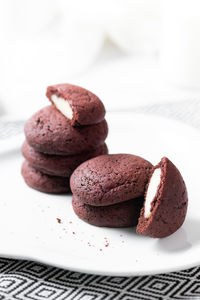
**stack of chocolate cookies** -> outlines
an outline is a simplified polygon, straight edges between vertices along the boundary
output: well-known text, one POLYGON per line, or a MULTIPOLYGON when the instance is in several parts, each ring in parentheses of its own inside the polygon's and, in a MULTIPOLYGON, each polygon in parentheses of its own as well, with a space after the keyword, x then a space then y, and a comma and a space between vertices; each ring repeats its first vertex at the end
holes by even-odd
POLYGON ((75 86, 67 84, 61 84, 48 87, 46 95, 53 104, 42 109, 33 115, 27 122, 25 126, 25 132, 26 140, 22 147, 22 153, 26 160, 23 164, 22 169, 22 174, 26 183, 33 188, 48 193, 65 193, 70 191, 69 178, 78 165, 91 158, 109 153, 105 142, 108 132, 107 123, 105 119, 105 109, 103 104, 97 96, 85 89, 75 86))

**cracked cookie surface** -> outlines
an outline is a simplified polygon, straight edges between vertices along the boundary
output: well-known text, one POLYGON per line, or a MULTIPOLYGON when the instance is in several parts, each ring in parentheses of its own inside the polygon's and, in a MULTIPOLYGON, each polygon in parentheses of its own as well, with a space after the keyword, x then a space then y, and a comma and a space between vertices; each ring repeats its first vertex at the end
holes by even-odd
POLYGON ((110 155, 103 155, 89 160, 80 165, 73 173, 70 180, 70 184, 73 195, 74 195, 83 203, 96 206, 104 206, 122 202, 132 199, 144 196, 145 187, 148 181, 152 167, 151 163, 141 157, 129 154, 112 154, 110 155))
POLYGON ((104 143, 108 133, 108 128, 106 120, 104 120, 97 124, 85 126, 77 127, 72 127, 69 119, 68 119, 63 115, 52 105, 50 105, 42 109, 36 113, 26 122, 25 127, 25 133, 28 144, 31 146, 37 151, 49 154, 62 155, 73 155, 88 151, 92 151, 104 143))

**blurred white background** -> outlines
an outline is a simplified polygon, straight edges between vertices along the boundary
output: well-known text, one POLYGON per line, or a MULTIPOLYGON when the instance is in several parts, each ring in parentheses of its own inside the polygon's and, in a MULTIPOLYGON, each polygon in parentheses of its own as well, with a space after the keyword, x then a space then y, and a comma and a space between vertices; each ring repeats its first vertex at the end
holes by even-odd
POLYGON ((0 113, 29 116, 38 109, 48 104, 45 96, 46 86, 53 84, 67 82, 80 85, 91 90, 101 98, 108 110, 128 110, 135 107, 154 103, 180 101, 187 99, 198 99, 200 95, 200 44, 199 40, 200 32, 200 0, 74 0, 0 0, 0 113))

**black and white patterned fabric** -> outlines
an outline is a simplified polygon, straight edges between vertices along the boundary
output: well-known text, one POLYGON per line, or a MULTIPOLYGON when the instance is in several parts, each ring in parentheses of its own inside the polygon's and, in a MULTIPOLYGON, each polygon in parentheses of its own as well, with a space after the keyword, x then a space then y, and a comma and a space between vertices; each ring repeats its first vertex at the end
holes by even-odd
MULTIPOLYGON (((0 258, 0 300, 7 299, 16 299, 20 300, 24 299, 41 300, 62 300, 66 299, 73 300, 131 300, 135 299, 146 300, 164 300, 169 299, 185 300, 200 299, 200 266, 194 268, 177 272, 152 276, 134 277, 113 277, 90 275, 60 269, 40 264, 34 262, 0 258)), ((146 106, 134 109, 134 112, 157 114, 185 122, 200 129, 200 101, 194 100, 178 103, 146 106)), ((9 125, 13 127, 9 131, 8 125, 0 121, 0 138, 5 139, 5 134, 2 138, 1 133, 2 126, 7 126, 8 133, 8 137, 13 134, 16 135, 22 131, 23 123, 9 125)))
POLYGON ((0 260, 0 299, 15 299, 22 300, 26 299, 43 300, 47 299, 52 300, 61 300, 65 299, 74 300, 97 300, 112 299, 121 300, 144 299, 148 300, 175 299, 200 299, 200 269, 198 267, 183 271, 174 273, 153 276, 135 277, 111 277, 90 275, 68 271, 51 267, 33 262, 7 259, 2 257, 0 260))

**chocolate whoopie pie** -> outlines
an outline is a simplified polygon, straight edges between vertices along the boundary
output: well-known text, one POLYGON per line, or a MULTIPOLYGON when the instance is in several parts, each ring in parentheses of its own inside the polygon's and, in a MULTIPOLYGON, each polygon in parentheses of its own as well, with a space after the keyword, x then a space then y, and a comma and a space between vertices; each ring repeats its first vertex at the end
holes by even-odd
POLYGON ((51 155, 42 153, 37 151, 26 142, 25 141, 22 147, 22 153, 25 158, 29 163, 31 166, 45 174, 64 177, 70 177, 70 176, 77 166, 78 166, 83 162, 91 158, 108 153, 108 149, 106 144, 104 144, 100 146, 94 150, 90 152, 86 152, 76 155, 71 156, 51 155))
POLYGON ((110 155, 103 155, 89 160, 80 165, 73 173, 70 180, 71 189, 73 194, 80 202, 95 206, 106 206, 126 201, 135 198, 143 197, 145 188, 149 178, 152 167, 152 164, 141 157, 129 154, 114 154, 110 155))
POLYGON ((84 152, 88 151, 92 151, 103 144, 106 138, 108 133, 108 129, 106 121, 104 120, 97 124, 87 126, 77 127, 72 127, 69 119, 62 114, 52 105, 50 105, 42 109, 36 113, 26 122, 25 127, 25 133, 28 144, 31 146, 37 151, 49 154, 62 155, 75 155, 84 152))
POLYGON ((146 192, 144 205, 142 209, 137 227, 137 233, 149 236, 155 238, 161 238, 166 237, 170 235, 179 229, 184 222, 187 210, 188 201, 188 197, 186 187, 183 179, 179 171, 176 167, 168 158, 164 157, 157 166, 154 167, 153 172, 148 184, 146 192))
POLYGON ((60 84, 56 85, 50 86, 47 89, 46 95, 49 99, 62 114, 66 117, 71 120, 71 126, 78 126, 95 124, 100 122, 104 119, 105 113, 105 109, 103 104, 99 98, 95 95, 89 91, 81 87, 69 84, 60 84))
POLYGON ((93 225, 103 227, 127 227, 134 226, 137 224, 140 212, 140 210, 144 200, 143 198, 138 198, 127 201, 120 203, 108 206, 97 206, 99 207, 89 205, 84 203, 74 196, 73 197, 72 203, 74 211, 78 217, 87 222, 93 225))
POLYGON ((42 173, 34 168, 26 161, 25 161, 22 166, 22 175, 25 181, 31 188, 47 193, 54 193, 58 194, 59 193, 66 193, 70 192, 69 182, 69 178, 60 177, 47 175, 42 173))

